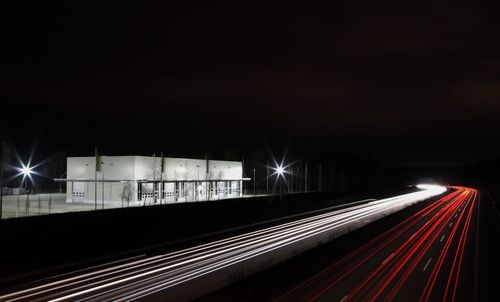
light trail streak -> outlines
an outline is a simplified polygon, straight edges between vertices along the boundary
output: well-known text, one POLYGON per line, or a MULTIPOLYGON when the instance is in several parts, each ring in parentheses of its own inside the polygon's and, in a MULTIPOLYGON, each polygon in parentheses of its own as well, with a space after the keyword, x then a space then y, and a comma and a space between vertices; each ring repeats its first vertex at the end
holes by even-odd
POLYGON ((463 187, 452 187, 454 191, 434 202, 340 260, 319 272, 280 297, 276 301, 292 300, 299 296, 307 296, 307 301, 325 300, 326 301, 344 299, 348 301, 394 301, 405 287, 413 283, 422 287, 420 301, 439 300, 447 301, 456 299, 461 270, 477 196, 477 190, 463 187), (450 226, 449 234, 445 236, 442 232, 450 226), (445 260, 450 258, 449 265, 444 266, 445 260), (457 246, 453 252, 450 248, 452 244, 457 246), (439 277, 441 281, 439 286, 435 285, 439 277), (432 256, 438 250, 437 257, 432 256), (424 282, 418 285, 422 277, 424 282), (374 261, 381 258, 386 260, 374 261), (366 269, 368 273, 362 274, 366 269), (445 239, 444 244, 439 244, 445 239))
POLYGON ((390 269, 391 273, 390 277, 386 279, 384 284, 376 292, 371 295, 371 301, 375 301, 376 298, 380 296, 385 289, 389 287, 391 283, 396 277, 398 273, 404 269, 404 265, 409 264, 408 268, 402 272, 404 274, 399 277, 395 285, 389 292, 385 298, 385 301, 393 300, 401 288, 408 279, 410 275, 414 272, 416 266, 419 264, 443 229, 445 224, 452 218, 449 214, 456 206, 452 207, 448 207, 442 218, 437 221, 429 229, 415 245, 411 247, 408 253, 404 255, 403 260, 398 262, 390 269))
POLYGON ((110 299, 122 301, 128 301, 181 285, 201 277, 277 250, 289 248, 308 239, 335 231, 345 231, 347 227, 357 226, 364 220, 377 217, 386 213, 390 213, 401 208, 442 193, 447 189, 442 187, 430 186, 421 191, 374 201, 294 221, 232 237, 174 252, 133 261, 63 278, 0 296, 0 301, 84 301, 110 299))
MULTIPOLYGON (((449 274, 451 277, 456 271, 452 268, 448 271, 443 271, 443 265, 444 261, 449 254, 449 250, 452 243, 454 239, 460 223, 465 215, 465 211, 462 211, 459 216, 458 221, 455 225, 450 234, 442 250, 432 273, 425 287, 421 297, 419 301, 428 301, 432 292, 434 291, 436 282, 438 277, 440 273, 449 274)), ((474 193, 470 195, 467 195, 467 202, 465 208, 470 204, 472 199, 472 204, 470 207, 471 211, 473 209, 472 205, 474 204, 476 198, 476 194, 474 190, 474 193)), ((443 299, 443 301, 446 297, 448 289, 446 289, 443 299)), ((446 287, 449 288, 449 279, 446 287)), ((469 194, 466 190, 464 193, 469 194)))
MULTIPOLYGON (((385 290, 395 277, 415 254, 419 250, 426 250, 426 246, 423 245, 428 237, 434 233, 440 222, 447 218, 446 216, 440 215, 435 215, 431 220, 418 230, 418 235, 405 241, 396 251, 395 254, 401 258, 393 257, 390 262, 387 262, 380 266, 353 291, 350 295, 355 301, 359 299, 368 291, 370 291, 367 295, 372 302, 385 290), (383 270, 388 269, 388 272, 383 270)), ((397 282, 396 287, 400 286, 407 276, 405 275, 397 282)), ((449 206, 447 204, 444 209, 440 211, 440 213, 449 206)), ((412 270, 407 271, 411 272, 412 270)))
MULTIPOLYGON (((338 270, 340 266, 354 259, 356 262, 339 277, 324 288, 314 297, 310 298, 311 301, 320 296, 367 261, 371 259, 372 255, 377 253, 384 249, 392 242, 413 226, 423 218, 429 215, 437 208, 447 202, 451 199, 456 197, 459 193, 458 191, 454 191, 414 214, 410 217, 406 219, 353 252, 339 261, 324 269, 316 275, 310 278, 300 285, 275 300, 276 301, 286 301, 292 298, 296 293, 301 291, 307 286, 316 282, 324 275, 329 272, 338 270), (360 259, 356 257, 368 251, 372 251, 367 255, 360 259)), ((415 237, 414 233, 410 238, 415 237)))

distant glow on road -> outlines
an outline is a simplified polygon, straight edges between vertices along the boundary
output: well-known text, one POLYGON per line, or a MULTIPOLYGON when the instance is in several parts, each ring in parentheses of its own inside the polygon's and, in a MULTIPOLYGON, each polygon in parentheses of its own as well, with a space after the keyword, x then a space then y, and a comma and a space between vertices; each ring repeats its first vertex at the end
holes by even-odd
POLYGON ((416 187, 423 190, 427 190, 430 192, 432 192, 437 195, 438 194, 444 193, 446 191, 446 187, 438 185, 428 184, 417 184, 416 187))

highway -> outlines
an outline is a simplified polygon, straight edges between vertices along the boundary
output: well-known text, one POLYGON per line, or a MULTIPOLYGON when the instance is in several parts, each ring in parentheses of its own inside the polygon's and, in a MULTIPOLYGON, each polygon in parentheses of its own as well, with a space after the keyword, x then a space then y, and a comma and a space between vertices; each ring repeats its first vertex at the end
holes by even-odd
MULTIPOLYGON (((308 241, 317 246, 316 238, 332 238, 369 223, 374 220, 431 197, 442 194, 448 189, 438 186, 423 186, 421 191, 406 194, 384 199, 353 203, 346 207, 231 237, 178 251, 85 269, 19 286, 0 295, 0 301, 126 301, 159 299, 169 301, 188 300, 227 284, 228 279, 244 267, 261 266, 271 263, 279 254, 283 261, 308 241)), ((443 257, 436 255, 428 270, 432 275, 425 287, 426 299, 434 297, 436 285, 435 279, 443 278, 443 263, 448 264, 447 257, 454 249, 450 248, 456 237, 467 237, 465 222, 470 220, 470 210, 474 205, 476 193, 473 189, 455 188, 455 190, 389 233, 377 239, 341 263, 341 267, 348 269, 347 277, 336 278, 335 283, 325 283, 323 288, 318 289, 315 282, 306 284, 302 288, 312 289, 315 294, 311 299, 316 300, 344 299, 345 293, 337 293, 335 284, 351 284, 357 275, 349 267, 363 271, 362 266, 373 262, 368 260, 377 258, 381 268, 373 267, 373 274, 367 275, 361 274, 363 280, 349 292, 347 298, 366 297, 373 295, 391 297, 393 288, 402 288, 415 276, 406 273, 408 266, 413 270, 427 259, 422 252, 439 250, 440 235, 445 234, 447 239, 442 243, 447 246, 443 257), (436 271, 434 263, 440 263, 436 271), (404 278, 395 276, 403 273, 404 278), (412 235, 403 241, 405 235, 412 235), (378 288, 384 289, 380 294, 378 288), (388 285, 398 283, 393 287, 388 285), (359 257, 367 260, 360 261, 359 257)), ((451 275, 446 295, 454 296, 464 248, 459 248, 451 272, 458 272, 451 275)), ((329 274, 338 274, 337 268, 320 276, 321 280, 330 280, 329 274)), ((290 297, 312 291, 299 289, 286 294, 290 297)), ((460 247, 464 245, 467 240, 460 240, 460 247)))
POLYGON ((473 188, 453 187, 453 191, 432 203, 341 259, 322 270, 280 296, 274 301, 446 301, 473 301, 474 268, 476 233, 475 221, 477 214, 478 192, 473 188))

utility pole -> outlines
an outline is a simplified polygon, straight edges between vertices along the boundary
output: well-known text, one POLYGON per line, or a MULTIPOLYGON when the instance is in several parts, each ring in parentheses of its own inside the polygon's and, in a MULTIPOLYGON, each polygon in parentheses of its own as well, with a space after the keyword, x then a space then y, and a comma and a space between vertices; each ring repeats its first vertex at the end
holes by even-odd
POLYGON ((318 187, 318 191, 321 192, 322 190, 322 166, 323 165, 319 164, 319 174, 318 187))
POLYGON ((196 200, 198 201, 200 200, 200 196, 199 196, 201 192, 200 192, 199 188, 200 184, 200 166, 198 165, 196 165, 197 169, 197 180, 195 184, 195 192, 196 200))
POLYGON ((26 195, 25 212, 25 216, 29 216, 30 209, 30 205, 29 192, 27 189, 27 183, 25 186, 26 195))
MULTIPOLYGON (((296 188, 296 192, 300 192, 301 191, 299 179, 297 179, 296 188)), ((297 176, 301 175, 300 174, 300 165, 298 165, 297 170, 297 176)))
POLYGON ((308 187, 308 165, 306 161, 305 166, 305 175, 304 188, 304 192, 307 192, 308 190, 307 185, 308 187))
POLYGON ((154 152, 153 157, 153 184, 152 182, 153 188, 152 192, 153 194, 153 205, 156 204, 156 189, 157 191, 156 182, 156 157, 154 152))
POLYGON ((207 154, 206 157, 206 171, 205 175, 206 191, 206 199, 207 201, 210 200, 210 196, 211 192, 210 193, 211 188, 209 180, 210 175, 209 158, 207 154))
MULTIPOLYGON (((290 179, 288 179, 287 183, 286 181, 287 185, 287 193, 289 194, 291 192, 291 188, 290 184, 291 180, 289 180, 293 177, 290 173, 290 179)), ((286 178, 286 173, 285 175, 285 180, 286 178)))
POLYGON ((97 173, 99 169, 100 164, 99 163, 100 159, 98 157, 97 146, 95 146, 95 160, 96 164, 95 171, 95 179, 94 183, 95 185, 95 210, 97 210, 97 173))
MULTIPOLYGON (((245 176, 245 161, 243 156, 242 158, 242 175, 244 179, 245 176)), ((241 180, 241 193, 243 197, 244 191, 243 180, 242 182, 241 180)))
POLYGON ((279 176, 281 175, 277 174, 277 176, 279 183, 280 199, 281 201, 282 197, 282 185, 283 179, 281 178, 284 178, 279 176))
POLYGON ((256 195, 256 171, 254 167, 253 169, 253 187, 254 195, 256 195))
POLYGON ((102 209, 104 209, 104 183, 105 185, 104 178, 104 163, 105 162, 101 161, 102 177, 102 209))
POLYGON ((268 160, 266 160, 266 193, 268 196, 269 192, 269 167, 268 160))
MULTIPOLYGON (((161 154, 160 178, 159 189, 160 203, 161 205, 163 201, 164 189, 163 177, 164 169, 164 156, 162 151, 161 154)), ((199 177, 199 167, 198 169, 198 179, 199 177)), ((197 191, 197 188, 196 189, 197 191)))
POLYGON ((19 217, 20 207, 20 201, 19 197, 21 190, 21 183, 19 186, 19 190, 17 195, 16 202, 17 208, 16 213, 16 217, 19 217))

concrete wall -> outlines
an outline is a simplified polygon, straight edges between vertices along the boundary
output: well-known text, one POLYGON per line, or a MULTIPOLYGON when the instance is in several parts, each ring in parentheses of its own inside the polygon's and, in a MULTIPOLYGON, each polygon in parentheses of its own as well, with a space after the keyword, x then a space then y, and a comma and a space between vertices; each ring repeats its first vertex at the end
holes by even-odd
MULTIPOLYGON (((67 157, 67 179, 80 179, 84 180, 89 179, 93 179, 96 165, 94 157, 67 157)), ((67 202, 78 202, 85 201, 91 198, 94 199, 94 184, 83 182, 69 182, 67 185, 67 194, 66 198, 67 202), (92 196, 89 195, 90 191, 92 191, 92 196)))
POLYGON ((209 160, 209 179, 215 180, 218 179, 238 179, 242 178, 242 162, 229 161, 209 160))
MULTIPOLYGON (((110 157, 102 155, 101 160, 103 162, 101 172, 97 172, 97 179, 100 180, 128 180, 135 179, 135 156, 116 156, 110 157)), ((67 157, 67 178, 72 179, 93 180, 95 177, 95 168, 96 166, 95 157, 67 157)), ((67 202, 95 202, 95 182, 69 182, 67 192, 67 202)), ((97 182, 97 199, 98 203, 102 201, 104 192, 104 201, 121 202, 121 194, 127 183, 97 182)), ((134 193, 137 190, 135 181, 132 185, 134 193)), ((136 194, 133 194, 134 198, 130 201, 136 201, 136 194)))
POLYGON ((194 159, 172 158, 165 158, 165 168, 164 179, 173 180, 187 180, 206 179, 206 160, 202 159, 194 159))

